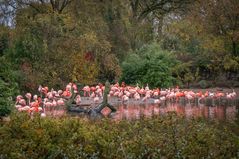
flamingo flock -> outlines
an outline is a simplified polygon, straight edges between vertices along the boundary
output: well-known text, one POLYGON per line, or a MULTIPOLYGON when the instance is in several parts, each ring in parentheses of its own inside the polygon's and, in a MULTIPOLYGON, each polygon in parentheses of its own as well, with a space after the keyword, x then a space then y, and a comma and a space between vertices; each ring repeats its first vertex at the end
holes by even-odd
POLYGON ((176 88, 168 89, 158 89, 160 88, 153 89, 149 89, 148 84, 145 88, 141 88, 137 85, 136 87, 130 86, 124 86, 126 85, 121 86, 120 87, 118 83, 114 85, 113 84, 109 93, 108 97, 116 97, 124 102, 126 102, 131 98, 134 100, 142 100, 142 102, 146 102, 147 100, 152 99, 154 103, 160 103, 163 101, 171 101, 177 102, 182 97, 189 101, 196 99, 201 100, 207 98, 211 98, 215 99, 222 98, 232 99, 236 98, 237 94, 234 90, 230 93, 216 92, 206 91, 205 93, 201 92, 203 91, 195 92, 191 90, 180 90, 178 86, 176 88))
MULTIPOLYGON (((40 95, 33 95, 30 93, 26 93, 25 96, 18 95, 16 98, 15 108, 20 112, 24 111, 30 114, 37 113, 41 113, 42 118, 46 116, 45 111, 53 109, 58 106, 65 106, 65 102, 67 102, 75 93, 74 103, 79 106, 80 106, 82 102, 86 100, 91 103, 98 103, 102 100, 105 87, 104 85, 100 83, 95 86, 84 86, 79 92, 77 85, 73 83, 66 84, 65 90, 60 90, 56 91, 53 89, 49 90, 49 88, 45 87, 39 86, 38 90, 40 95), (79 94, 82 90, 82 96, 79 94)), ((174 88, 166 89, 154 88, 156 89, 150 89, 148 85, 145 87, 139 87, 138 84, 135 86, 128 86, 123 81, 121 85, 118 83, 111 85, 110 90, 108 95, 108 99, 115 99, 124 103, 126 103, 130 100, 131 101, 148 102, 152 102, 157 104, 168 101, 169 102, 178 102, 182 98, 183 98, 190 103, 191 101, 196 100, 200 101, 206 98, 219 99, 223 98, 230 99, 235 99, 238 94, 234 91, 225 93, 217 91, 217 92, 208 91, 202 92, 203 91, 196 92, 189 90, 181 90, 178 86, 174 88)))

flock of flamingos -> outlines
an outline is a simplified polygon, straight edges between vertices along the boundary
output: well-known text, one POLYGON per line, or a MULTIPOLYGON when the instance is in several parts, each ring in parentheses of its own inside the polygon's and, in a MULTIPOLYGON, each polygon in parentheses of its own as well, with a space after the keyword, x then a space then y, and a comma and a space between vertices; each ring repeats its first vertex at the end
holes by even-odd
MULTIPOLYGON (((78 90, 77 85, 73 83, 69 83, 65 88, 65 90, 59 90, 57 91, 53 89, 49 90, 49 88, 45 87, 39 86, 38 90, 41 95, 33 95, 30 93, 26 93, 25 96, 19 95, 16 97, 15 108, 20 112, 24 111, 29 113, 40 112, 42 117, 46 117, 45 110, 50 109, 54 107, 61 106, 65 106, 65 102, 70 99, 73 95, 73 93, 77 94, 74 100, 75 105, 79 106, 86 101, 91 104, 95 103, 96 104, 101 102, 103 97, 104 90, 105 88, 103 84, 99 84, 95 86, 84 86, 82 90, 78 90), (82 92, 82 95, 79 93, 82 92)), ((224 98, 227 99, 236 99, 237 93, 233 90, 230 92, 225 93, 218 91, 215 92, 209 91, 202 92, 202 91, 195 92, 191 90, 182 90, 177 87, 169 89, 149 89, 148 84, 145 88, 137 86, 129 86, 124 83, 121 84, 117 83, 111 86, 108 96, 108 99, 116 99, 120 102, 126 103, 130 101, 138 101, 143 103, 150 102, 155 104, 165 102, 178 102, 182 97, 186 102, 199 101, 207 98, 218 99, 224 98)))

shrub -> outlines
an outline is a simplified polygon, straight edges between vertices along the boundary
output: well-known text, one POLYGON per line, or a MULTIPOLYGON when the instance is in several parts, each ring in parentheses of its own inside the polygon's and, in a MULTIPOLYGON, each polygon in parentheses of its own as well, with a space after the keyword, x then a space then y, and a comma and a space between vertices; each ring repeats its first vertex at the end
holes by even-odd
POLYGON ((206 87, 207 89, 209 85, 208 85, 207 81, 203 80, 202 80, 198 82, 200 83, 199 84, 200 88, 205 89, 206 87))
MULTIPOLYGON (((80 118, 73 118, 67 117, 55 119, 51 118, 46 118, 42 119, 37 115, 32 119, 26 114, 19 113, 17 114, 12 114, 10 122, 4 123, 0 130, 0 145, 1 149, 0 154, 3 158, 88 158, 236 158, 237 153, 239 146, 239 138, 228 128, 220 124, 213 121, 209 123, 201 119, 196 119, 188 120, 183 117, 177 116, 174 113, 159 117, 154 117, 151 119, 144 119, 129 121, 124 120, 116 122, 111 120, 105 119, 97 121, 91 121, 80 118)), ((238 128, 238 125, 233 127, 238 128)))
POLYGON ((10 114, 12 108, 11 95, 9 87, 3 80, 0 80, 0 91, 1 89, 0 98, 0 118, 1 116, 5 116, 9 114, 10 114))
POLYGON ((135 52, 131 53, 122 64, 122 75, 121 80, 124 81, 129 84, 134 84, 138 82, 141 83, 147 84, 147 83, 152 87, 169 87, 173 85, 175 80, 172 75, 172 69, 177 62, 176 58, 170 53, 166 51, 163 51, 158 44, 154 43, 143 47, 135 52))
POLYGON ((17 94, 19 93, 18 90, 18 86, 16 82, 15 83, 16 79, 15 78, 16 76, 12 70, 9 64, 4 57, 0 57, 0 64, 1 62, 0 69, 0 117, 9 115, 13 106, 12 97, 17 94))

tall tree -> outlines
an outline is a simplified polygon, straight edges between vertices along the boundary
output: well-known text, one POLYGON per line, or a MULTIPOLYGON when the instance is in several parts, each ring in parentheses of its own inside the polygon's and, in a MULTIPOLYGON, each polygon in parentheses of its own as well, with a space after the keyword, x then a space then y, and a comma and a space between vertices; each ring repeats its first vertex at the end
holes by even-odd
POLYGON ((209 33, 213 33, 215 36, 219 36, 224 37, 226 44, 229 42, 229 43, 231 50, 232 55, 237 56, 239 55, 239 5, 238 0, 205 0, 201 1, 198 1, 193 8, 192 12, 195 18, 202 23, 209 33))
POLYGON ((138 15, 136 16, 139 18, 143 18, 149 15, 149 14, 153 14, 158 17, 160 17, 164 15, 169 13, 178 11, 185 10, 187 9, 188 5, 195 1, 191 0, 130 0, 131 2, 131 6, 133 13, 134 16, 138 15))

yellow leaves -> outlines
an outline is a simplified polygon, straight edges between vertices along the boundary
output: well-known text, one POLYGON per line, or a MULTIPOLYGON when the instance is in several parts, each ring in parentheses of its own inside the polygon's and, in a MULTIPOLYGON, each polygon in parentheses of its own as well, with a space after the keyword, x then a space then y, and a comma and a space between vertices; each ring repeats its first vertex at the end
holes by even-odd
POLYGON ((232 57, 228 55, 224 58, 223 65, 224 63, 224 68, 225 70, 229 70, 238 71, 239 69, 239 57, 232 57))
POLYGON ((92 31, 84 33, 81 37, 80 46, 81 46, 81 50, 91 51, 94 50, 95 54, 100 55, 98 56, 103 56, 105 54, 110 52, 111 50, 111 46, 110 42, 106 41, 108 40, 103 39, 96 34, 96 32, 92 31))
POLYGON ((43 135, 43 129, 36 129, 35 131, 37 136, 39 136, 43 135))
POLYGON ((24 129, 28 129, 29 127, 29 123, 28 122, 24 122, 23 124, 22 122, 21 128, 24 129))
POLYGON ((224 47, 224 42, 222 38, 221 40, 221 38, 209 35, 207 35, 202 42, 202 46, 204 49, 209 51, 210 52, 219 53, 224 52, 225 48, 224 47))
POLYGON ((119 62, 117 58, 114 54, 110 54, 108 55, 103 58, 103 64, 106 72, 111 73, 113 73, 114 74, 116 78, 120 76, 121 74, 121 69, 119 65, 119 62))
POLYGON ((72 57, 73 65, 73 71, 71 76, 73 81, 79 81, 80 83, 87 84, 95 84, 98 74, 98 66, 96 61, 95 60, 91 61, 87 61, 83 55, 84 54, 77 54, 72 57))

